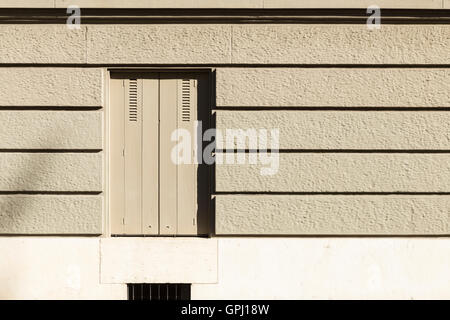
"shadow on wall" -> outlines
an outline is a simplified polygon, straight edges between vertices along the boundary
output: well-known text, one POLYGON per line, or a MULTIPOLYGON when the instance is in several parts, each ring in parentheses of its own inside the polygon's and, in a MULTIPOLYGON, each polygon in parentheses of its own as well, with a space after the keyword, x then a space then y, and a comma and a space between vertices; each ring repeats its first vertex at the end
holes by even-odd
MULTIPOLYGON (((48 170, 53 170, 55 164, 42 161, 34 161, 30 159, 24 158, 23 163, 17 164, 22 171, 15 177, 7 181, 8 187, 0 191, 0 237, 3 235, 15 236, 26 235, 35 235, 44 234, 42 231, 46 224, 54 223, 51 218, 47 216, 44 208, 40 208, 42 197, 58 197, 56 196, 70 193, 70 190, 53 191, 51 190, 42 190, 42 183, 43 177, 39 174, 48 170), (33 212, 33 210, 41 210, 41 212, 33 212)), ((0 299, 16 298, 15 290, 23 278, 26 282, 27 272, 27 268, 34 268, 25 264, 20 272, 11 266, 17 265, 17 261, 8 261, 8 257, 5 259, 0 259, 0 299)), ((71 150, 43 149, 2 149, 0 152, 0 175, 8 169, 8 164, 5 159, 1 160, 1 157, 7 155, 32 155, 45 154, 49 155, 54 154, 75 152, 71 150)), ((37 145, 51 146, 54 141, 53 133, 44 126, 37 135, 40 137, 46 137, 37 145)), ((18 258, 26 263, 28 254, 26 250, 18 253, 18 258)), ((28 129, 26 128, 17 128, 19 133, 28 129)), ((63 135, 67 130, 63 129, 59 131, 63 135)), ((64 142, 64 136, 57 138, 64 142)), ((52 156, 46 158, 47 161, 52 159, 52 156)))

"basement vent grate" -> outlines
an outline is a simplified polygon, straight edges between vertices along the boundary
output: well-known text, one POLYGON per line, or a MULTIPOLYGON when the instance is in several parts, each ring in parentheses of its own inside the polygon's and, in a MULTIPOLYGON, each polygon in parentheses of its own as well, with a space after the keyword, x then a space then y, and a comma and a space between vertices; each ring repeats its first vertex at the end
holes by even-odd
POLYGON ((151 284, 145 283, 143 284, 128 284, 128 300, 139 301, 156 301, 191 300, 191 284, 151 284))
POLYGON ((189 122, 191 118, 191 94, 190 89, 191 91, 190 84, 190 80, 188 79, 183 79, 182 82, 182 114, 181 114, 183 123, 184 122, 189 122))
POLYGON ((131 79, 129 82, 129 121, 137 122, 138 118, 138 81, 135 79, 131 79))

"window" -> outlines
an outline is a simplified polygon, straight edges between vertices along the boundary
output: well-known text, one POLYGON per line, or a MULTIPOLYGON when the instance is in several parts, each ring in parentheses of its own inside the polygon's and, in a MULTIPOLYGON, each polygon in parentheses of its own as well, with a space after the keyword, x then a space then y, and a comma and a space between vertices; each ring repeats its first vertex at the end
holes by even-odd
POLYGON ((200 122, 204 130, 209 124, 209 79, 207 73, 168 73, 114 73, 111 78, 110 172, 110 189, 111 235, 196 235, 208 233, 209 181, 209 169, 198 163, 195 155, 203 149, 202 143, 197 144, 196 132, 200 122), (183 152, 189 154, 190 161, 178 162, 176 156, 183 152), (179 142, 187 142, 188 148, 179 147, 179 142))

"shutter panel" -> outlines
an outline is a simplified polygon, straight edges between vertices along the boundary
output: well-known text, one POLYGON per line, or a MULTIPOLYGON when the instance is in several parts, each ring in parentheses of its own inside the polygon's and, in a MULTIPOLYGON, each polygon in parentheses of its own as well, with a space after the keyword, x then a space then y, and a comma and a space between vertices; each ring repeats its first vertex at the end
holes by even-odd
POLYGON ((143 175, 142 192, 143 196, 142 203, 142 233, 146 235, 155 235, 159 234, 159 210, 158 206, 159 202, 159 166, 158 162, 159 152, 158 153, 159 145, 159 80, 156 73, 152 79, 143 79, 143 87, 142 132, 142 137, 143 141, 142 145, 143 167, 143 175))
POLYGON ((161 74, 160 79, 160 103, 159 107, 160 113, 160 200, 160 235, 177 235, 177 165, 172 161, 171 154, 176 142, 171 141, 172 134, 177 128, 177 106, 178 102, 177 89, 177 84, 178 80, 169 75, 161 74))
POLYGON ((125 79, 111 79, 110 86, 110 95, 111 99, 110 110, 111 115, 110 146, 110 202, 109 208, 110 212, 110 228, 111 234, 124 234, 124 225, 123 223, 125 216, 124 187, 125 187, 124 174, 124 141, 125 109, 125 79))
POLYGON ((124 152, 125 170, 125 186, 124 190, 125 198, 125 211, 124 230, 125 234, 141 234, 142 216, 142 147, 142 80, 133 79, 125 80, 126 102, 127 117, 125 120, 125 148, 124 152))
MULTIPOLYGON (((195 131, 194 125, 196 117, 197 94, 196 81, 188 78, 174 79, 174 75, 161 75, 160 104, 161 127, 160 146, 160 200, 160 235, 197 235, 197 197, 196 164, 194 163, 195 131), (171 141, 171 135, 178 129, 187 130, 190 134, 190 150, 184 150, 176 149, 178 144, 183 139, 178 135, 178 142, 171 141), (187 164, 183 163, 179 164, 174 163, 171 154, 173 147, 176 154, 188 151, 191 161, 187 164)), ((185 73, 178 76, 186 77, 185 73)))
POLYGON ((195 119, 197 119, 196 111, 197 101, 197 88, 196 84, 197 80, 193 79, 181 79, 176 82, 178 82, 178 102, 177 106, 178 112, 177 127, 189 131, 191 138, 191 148, 190 153, 191 163, 187 164, 181 164, 177 166, 177 226, 178 234, 183 235, 197 235, 197 187, 196 174, 197 166, 195 163, 196 148, 195 119))

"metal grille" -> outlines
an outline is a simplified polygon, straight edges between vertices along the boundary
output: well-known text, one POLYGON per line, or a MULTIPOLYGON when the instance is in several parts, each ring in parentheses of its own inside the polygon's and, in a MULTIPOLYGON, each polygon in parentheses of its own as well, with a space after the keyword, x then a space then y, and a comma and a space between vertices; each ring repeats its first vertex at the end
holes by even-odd
POLYGON ((183 123, 184 122, 189 122, 191 118, 191 94, 190 89, 191 91, 190 84, 190 80, 188 79, 183 79, 182 82, 182 107, 181 114, 183 123))
POLYGON ((129 80, 129 121, 131 121, 136 122, 138 118, 138 82, 136 79, 133 79, 129 80))
POLYGON ((191 300, 191 284, 128 284, 128 300, 141 301, 156 301, 191 300))

